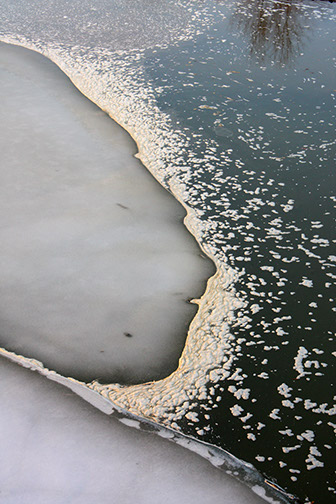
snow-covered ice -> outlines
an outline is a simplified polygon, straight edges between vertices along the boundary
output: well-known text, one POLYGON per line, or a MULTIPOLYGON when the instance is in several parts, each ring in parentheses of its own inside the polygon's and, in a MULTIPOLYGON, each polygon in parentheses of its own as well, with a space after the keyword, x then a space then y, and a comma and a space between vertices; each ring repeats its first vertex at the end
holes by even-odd
POLYGON ((175 502, 179 504, 209 504, 220 500, 221 504, 260 504, 264 501, 239 482, 212 466, 205 460, 185 449, 155 435, 127 427, 113 418, 105 415, 88 404, 67 389, 30 371, 1 359, 0 364, 0 442, 2 455, 0 459, 0 501, 5 504, 66 504, 91 504, 95 502, 102 504, 130 504, 136 502, 140 504, 163 504, 175 502))

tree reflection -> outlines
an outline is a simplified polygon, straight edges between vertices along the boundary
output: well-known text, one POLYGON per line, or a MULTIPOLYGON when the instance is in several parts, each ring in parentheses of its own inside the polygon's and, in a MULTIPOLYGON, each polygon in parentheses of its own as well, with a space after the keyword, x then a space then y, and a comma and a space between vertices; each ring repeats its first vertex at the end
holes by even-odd
POLYGON ((301 8, 301 2, 262 0, 240 0, 236 8, 233 18, 234 23, 249 39, 250 53, 262 60, 266 58, 270 58, 275 62, 279 64, 285 64, 294 58, 301 48, 303 35, 305 30, 304 22, 305 18, 304 12, 301 8))

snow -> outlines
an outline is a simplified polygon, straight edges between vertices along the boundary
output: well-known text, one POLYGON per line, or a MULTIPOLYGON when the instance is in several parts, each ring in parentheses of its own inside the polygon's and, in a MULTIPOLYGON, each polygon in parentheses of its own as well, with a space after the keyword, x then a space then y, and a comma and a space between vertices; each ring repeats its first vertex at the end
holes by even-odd
POLYGON ((264 501, 254 494, 246 487, 196 455, 158 436, 127 427, 114 419, 100 412, 83 401, 69 390, 1 358, 0 363, 0 441, 2 452, 0 476, 1 500, 2 504, 32 504, 66 504, 118 503, 161 504, 176 502, 186 504, 209 504, 220 499, 222 504, 260 504, 264 501))

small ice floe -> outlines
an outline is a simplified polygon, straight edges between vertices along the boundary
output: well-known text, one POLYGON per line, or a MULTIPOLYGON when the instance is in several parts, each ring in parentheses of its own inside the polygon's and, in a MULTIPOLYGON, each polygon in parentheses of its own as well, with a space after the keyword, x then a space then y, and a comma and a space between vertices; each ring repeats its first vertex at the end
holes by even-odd
POLYGON ((289 436, 290 437, 294 436, 294 434, 292 430, 288 428, 289 429, 283 430, 279 430, 279 433, 283 435, 289 436))
POLYGON ((296 436, 299 441, 303 441, 304 439, 310 442, 314 441, 315 435, 314 431, 307 429, 307 430, 296 436))
POLYGON ((295 451, 301 447, 301 445, 299 444, 297 445, 296 445, 288 447, 282 447, 282 451, 287 454, 288 453, 293 452, 291 451, 295 451))
POLYGON ((230 410, 233 416, 240 416, 244 410, 242 407, 237 404, 235 405, 234 406, 230 408, 230 410))
POLYGON ((263 462, 265 461, 265 457, 263 456, 258 455, 254 458, 259 462, 263 462))
POLYGON ((308 350, 304 347, 300 346, 298 350, 297 354, 294 360, 294 368, 297 372, 298 374, 297 379, 299 379, 303 377, 308 374, 305 370, 303 362, 305 358, 306 359, 309 354, 308 350))
POLYGON ((324 463, 317 458, 317 457, 321 457, 322 455, 318 449, 314 446, 313 446, 311 447, 310 448, 310 452, 306 460, 307 468, 307 470, 310 470, 315 469, 320 467, 324 467, 324 463))
POLYGON ((274 420, 281 420, 281 418, 278 414, 280 410, 276 408, 272 410, 272 411, 269 415, 269 417, 273 419, 274 420))
POLYGON ((281 384, 281 385, 277 387, 278 392, 286 398, 292 397, 291 396, 291 392, 293 389, 284 383, 281 384))

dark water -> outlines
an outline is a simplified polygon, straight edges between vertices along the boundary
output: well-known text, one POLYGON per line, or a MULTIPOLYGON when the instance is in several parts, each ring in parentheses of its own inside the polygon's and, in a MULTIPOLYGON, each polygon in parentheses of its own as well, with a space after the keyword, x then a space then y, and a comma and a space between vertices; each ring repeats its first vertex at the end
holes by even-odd
MULTIPOLYGON (((197 213, 202 229, 197 238, 218 262, 237 271, 236 295, 242 302, 230 330, 235 339, 230 378, 207 383, 207 394, 189 406, 199 421, 177 414, 174 423, 183 432, 221 447, 249 462, 288 491, 310 502, 329 504, 335 500, 335 365, 334 329, 335 325, 335 170, 336 5, 323 2, 265 2, 249 1, 175 2, 187 14, 185 22, 193 20, 195 31, 172 42, 167 38, 160 43, 160 30, 153 30, 154 43, 143 43, 141 50, 141 72, 144 88, 150 83, 157 107, 170 118, 172 127, 183 140, 184 146, 173 159, 176 180, 185 185, 185 204, 197 213)), ((108 47, 107 40, 116 38, 104 24, 104 30, 92 32, 87 45, 108 47)), ((118 27, 120 47, 138 46, 129 41, 131 29, 118 27)), ((111 30, 116 13, 102 1, 98 18, 108 11, 111 30)), ((166 8, 163 2, 156 5, 156 24, 160 26, 160 9, 166 8)), ((64 32, 63 43, 74 46, 71 32, 64 32)), ((130 53, 117 56, 138 68, 130 53)), ((173 33, 175 24, 171 22, 162 33, 173 33)), ((170 188, 170 176, 163 176, 161 182, 170 188)))
POLYGON ((195 435, 204 424, 208 427, 204 438, 251 462, 260 470, 296 495, 318 502, 331 502, 335 497, 334 431, 335 427, 334 383, 335 273, 334 193, 335 183, 335 8, 314 3, 219 2, 215 7, 217 22, 195 41, 189 41, 147 57, 146 69, 151 79, 163 88, 159 98, 162 108, 171 112, 177 124, 188 136, 193 152, 213 154, 213 161, 193 169, 188 183, 198 189, 188 203, 204 210, 203 218, 213 223, 206 240, 211 241, 231 266, 245 270, 237 290, 250 306, 239 313, 233 331, 241 347, 235 352, 235 367, 241 369, 240 377, 211 386, 213 403, 200 404, 198 410, 200 425, 180 419, 183 430, 195 435))

